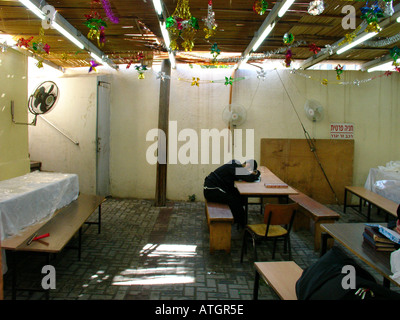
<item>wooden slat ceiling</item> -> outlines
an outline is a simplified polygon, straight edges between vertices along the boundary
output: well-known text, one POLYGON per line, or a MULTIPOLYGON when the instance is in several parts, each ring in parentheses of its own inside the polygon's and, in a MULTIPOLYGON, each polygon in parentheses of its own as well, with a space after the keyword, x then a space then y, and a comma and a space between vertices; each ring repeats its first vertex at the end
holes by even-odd
MULTIPOLYGON (((70 23, 85 36, 89 30, 84 24, 86 20, 84 15, 90 13, 93 8, 106 20, 108 25, 105 31, 107 41, 101 49, 115 64, 138 63, 138 53, 143 53, 145 65, 168 57, 166 49, 162 45, 163 41, 157 17, 151 0, 109 0, 113 12, 119 19, 119 23, 115 24, 108 20, 100 2, 96 4, 89 0, 46 0, 47 4, 51 5, 70 23)), ((284 47, 283 38, 284 33, 292 33, 296 40, 303 40, 308 43, 292 49, 294 59, 307 59, 313 55, 307 44, 313 43, 322 48, 339 40, 353 30, 344 30, 341 24, 344 15, 341 11, 344 5, 353 5, 357 10, 357 26, 361 23, 360 8, 365 5, 365 1, 325 0, 325 11, 320 16, 312 16, 306 11, 310 1, 296 0, 287 13, 279 21, 273 30, 257 51, 258 53, 269 52, 284 47)), ((208 61, 203 59, 197 60, 201 52, 210 53, 212 43, 217 43, 219 49, 223 52, 235 53, 238 58, 248 45, 275 3, 274 1, 268 1, 269 5, 268 11, 262 16, 253 12, 253 2, 249 0, 213 0, 213 9, 218 26, 216 35, 206 40, 203 29, 204 25, 202 19, 206 17, 208 0, 189 0, 191 14, 198 19, 200 28, 196 36, 193 52, 185 56, 177 52, 177 61, 190 62, 208 61)), ((18 38, 38 37, 41 27, 41 21, 17 0, 0 0, 0 33, 10 34, 18 38)), ((55 30, 45 29, 44 40, 50 45, 50 54, 46 55, 46 59, 64 68, 89 66, 90 57, 87 52, 78 50, 74 45, 55 30)), ((339 56, 334 55, 327 58, 336 60, 369 61, 387 54, 396 43, 389 46, 376 48, 364 46, 359 46, 339 56)), ((396 35, 400 32, 400 24, 394 22, 373 39, 377 40, 396 35)), ((173 13, 177 4, 177 0, 164 0, 169 16, 173 13)), ((274 58, 284 58, 278 55, 274 58)), ((91 41, 97 45, 97 41, 91 41)))

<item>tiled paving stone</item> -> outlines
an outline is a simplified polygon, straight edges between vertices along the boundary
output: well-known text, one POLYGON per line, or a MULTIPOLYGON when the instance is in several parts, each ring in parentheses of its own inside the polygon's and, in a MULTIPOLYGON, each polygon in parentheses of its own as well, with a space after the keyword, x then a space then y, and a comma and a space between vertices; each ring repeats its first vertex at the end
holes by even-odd
MULTIPOLYGON (((97 228, 92 226, 84 232, 82 247, 82 259, 78 262, 76 250, 64 250, 52 262, 56 268, 56 289, 51 291, 49 299, 76 300, 179 300, 252 300, 254 273, 252 251, 250 246, 242 264, 240 261, 243 230, 238 230, 235 224, 232 229, 232 246, 230 255, 222 251, 209 254, 209 235, 204 212, 204 202, 171 202, 162 208, 154 207, 153 201, 138 199, 119 199, 109 198, 102 206, 102 226, 101 235, 97 234, 97 228)), ((313 235, 307 230, 292 232, 292 259, 303 269, 319 259, 319 253, 313 251, 313 235)), ((24 254, 21 260, 19 282, 23 286, 39 286, 41 277, 40 270, 44 260, 38 255, 24 254)), ((338 206, 329 206, 334 210, 342 214, 340 222, 364 222, 365 218, 351 210, 345 215, 341 212, 342 208, 338 206)), ((41 292, 18 291, 17 300, 43 300, 46 296, 41 292)), ((259 299, 277 300, 278 298, 271 288, 261 281, 259 292, 259 299)), ((272 243, 259 245, 259 260, 267 261, 271 259, 272 243)), ((5 275, 5 299, 11 299, 11 271, 5 275)), ((249 222, 255 221, 261 217, 257 206, 250 206, 249 222)), ((282 243, 278 243, 275 261, 288 259, 288 254, 283 253, 282 243)), ((373 274, 373 270, 366 268, 373 274)))

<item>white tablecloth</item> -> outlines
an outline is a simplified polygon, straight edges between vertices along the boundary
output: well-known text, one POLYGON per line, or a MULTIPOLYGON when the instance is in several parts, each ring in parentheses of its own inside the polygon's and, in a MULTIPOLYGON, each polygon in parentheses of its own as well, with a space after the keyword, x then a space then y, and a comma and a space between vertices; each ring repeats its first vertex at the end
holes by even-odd
POLYGON ((18 233, 18 232, 24 228, 49 217, 57 210, 67 205, 78 198, 79 192, 79 183, 78 176, 74 174, 55 173, 35 171, 31 173, 11 179, 0 181, 0 240, 18 233))
POLYGON ((400 204, 400 172, 386 170, 383 168, 370 168, 369 174, 365 183, 364 188, 365 188, 393 201, 400 204))

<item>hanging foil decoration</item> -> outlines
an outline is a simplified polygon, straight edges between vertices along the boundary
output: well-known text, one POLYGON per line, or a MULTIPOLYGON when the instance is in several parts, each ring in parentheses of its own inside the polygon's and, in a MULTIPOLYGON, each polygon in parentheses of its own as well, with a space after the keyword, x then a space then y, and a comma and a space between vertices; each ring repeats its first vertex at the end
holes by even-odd
POLYGON ((267 75, 264 69, 259 70, 261 71, 257 71, 257 78, 260 79, 264 81, 266 79, 266 75, 267 75))
POLYGON ((382 17, 383 17, 383 12, 381 8, 375 3, 376 4, 372 4, 370 8, 368 5, 368 4, 360 9, 361 11, 361 19, 367 20, 365 21, 368 23, 374 21, 378 22, 378 19, 382 17))
POLYGON ((322 0, 314 0, 309 3, 308 12, 309 14, 314 16, 319 15, 324 11, 325 7, 324 1, 322 0))
POLYGON ((208 12, 207 17, 203 18, 204 23, 205 27, 204 26, 205 38, 207 39, 215 35, 217 27, 218 26, 215 20, 215 13, 212 9, 212 0, 209 0, 208 5, 208 12))
POLYGON ((183 39, 182 46, 186 51, 191 51, 194 46, 194 37, 196 34, 199 27, 197 19, 191 15, 189 8, 189 0, 178 0, 178 2, 173 15, 166 19, 166 27, 169 33, 170 39, 170 50, 179 50, 178 40, 179 38, 183 39))
POLYGON ((99 0, 92 0, 91 5, 91 11, 89 15, 85 14, 86 21, 84 23, 89 29, 87 36, 90 40, 97 40, 97 42, 99 47, 103 47, 105 42, 106 42, 105 35, 105 29, 107 26, 107 24, 102 18, 98 11, 95 10, 95 7, 99 5, 99 0))
POLYGON ((218 47, 217 43, 214 43, 211 48, 211 53, 213 56, 213 60, 215 60, 220 53, 220 49, 218 47))
POLYGON ((265 14, 268 8, 268 2, 264 0, 256 0, 253 5, 253 11, 258 14, 261 15, 265 14))
POLYGON ((138 79, 145 79, 144 73, 148 70, 147 67, 148 66, 141 64, 143 65, 139 65, 135 66, 136 71, 137 69, 138 75, 138 79))
POLYGON ((2 43, 0 43, 0 51, 3 53, 7 51, 8 47, 7 42, 5 41, 2 43))
POLYGON ((33 38, 33 36, 32 36, 27 39, 25 39, 22 37, 17 40, 17 44, 15 44, 19 47, 23 47, 23 46, 28 49, 30 46, 30 42, 33 38))
POLYGON ((97 72, 96 67, 100 65, 95 61, 94 60, 90 60, 90 67, 88 73, 89 73, 93 71, 97 72))
POLYGON ((343 65, 342 67, 339 63, 335 68, 337 75, 336 74, 336 79, 339 80, 341 79, 341 75, 343 72, 343 65))
POLYGON ((197 77, 198 78, 194 77, 193 76, 191 86, 198 86, 199 88, 199 83, 200 79, 197 77))
POLYGON ((163 81, 167 79, 168 79, 168 80, 172 78, 168 75, 166 75, 166 73, 162 71, 159 71, 156 76, 156 79, 161 79, 159 80, 163 81))
POLYGON ((285 33, 283 37, 283 40, 284 44, 289 45, 293 43, 294 41, 294 35, 290 33, 285 33))
POLYGON ((314 43, 313 43, 309 45, 309 50, 315 54, 316 54, 321 51, 321 48, 319 47, 314 43))
POLYGON ((291 66, 292 60, 292 51, 289 49, 288 49, 285 56, 285 60, 284 60, 286 68, 289 68, 291 66))
POLYGON ((400 49, 396 46, 391 49, 390 50, 390 56, 392 57, 393 61, 392 65, 394 66, 398 66, 399 64, 398 65, 397 61, 400 56, 400 49))
POLYGON ((379 6, 383 12, 383 13, 385 17, 389 17, 393 15, 394 14, 393 1, 394 0, 379 0, 379 6))

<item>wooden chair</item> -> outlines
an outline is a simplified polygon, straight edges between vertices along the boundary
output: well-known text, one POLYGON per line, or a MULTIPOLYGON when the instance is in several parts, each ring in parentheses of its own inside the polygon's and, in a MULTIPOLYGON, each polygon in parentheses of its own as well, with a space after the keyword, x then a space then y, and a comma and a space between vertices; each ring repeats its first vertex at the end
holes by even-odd
POLYGON ((247 249, 246 243, 248 234, 252 237, 252 241, 254 250, 254 255, 255 261, 258 261, 256 246, 256 242, 263 240, 274 240, 272 259, 276 258, 275 257, 276 243, 278 239, 284 240, 284 250, 285 254, 288 246, 289 251, 289 260, 291 260, 291 256, 290 233, 296 212, 299 207, 297 203, 291 203, 287 204, 266 204, 264 212, 264 223, 260 224, 248 224, 245 228, 241 253, 241 262, 243 262, 243 257, 244 253, 247 249))

